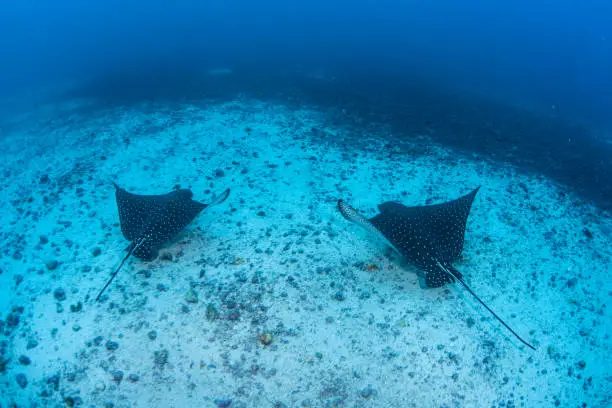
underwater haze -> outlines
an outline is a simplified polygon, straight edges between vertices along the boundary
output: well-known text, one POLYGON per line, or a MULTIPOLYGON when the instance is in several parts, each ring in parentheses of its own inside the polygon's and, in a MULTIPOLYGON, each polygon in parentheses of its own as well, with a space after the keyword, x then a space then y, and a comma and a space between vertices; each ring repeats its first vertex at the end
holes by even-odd
POLYGON ((531 1, 421 0, 339 1, 55 1, 6 1, 0 5, 0 172, 0 408, 60 406, 113 407, 604 407, 612 405, 611 319, 612 215, 612 4, 603 0, 531 1))

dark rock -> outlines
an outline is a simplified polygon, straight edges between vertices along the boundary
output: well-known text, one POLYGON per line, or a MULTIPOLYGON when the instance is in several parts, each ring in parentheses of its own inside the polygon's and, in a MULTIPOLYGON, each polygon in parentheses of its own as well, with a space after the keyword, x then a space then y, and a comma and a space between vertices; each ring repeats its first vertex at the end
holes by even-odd
POLYGON ((371 397, 375 394, 375 389, 374 389, 370 386, 368 386, 360 391, 360 396, 363 398, 367 399, 371 397))
POLYGON ((101 345, 104 338, 102 337, 104 336, 99 335, 94 338, 93 343, 95 346, 99 346, 101 345))
POLYGON ((62 301, 66 300, 66 294, 64 289, 62 288, 56 288, 54 291, 54 297, 56 300, 61 302, 62 301))
POLYGON ((343 292, 341 291, 339 291, 334 294, 333 298, 338 301, 343 301, 345 300, 345 296, 343 292))
POLYGON ((214 174, 216 178, 224 177, 225 175, 224 171, 221 169, 216 169, 214 174))
POLYGON ((39 238, 39 240, 40 244, 44 244, 43 245, 48 243, 49 241, 48 237, 44 236, 46 235, 41 235, 39 238))
POLYGON ((50 182, 50 178, 49 178, 48 174, 44 174, 40 177, 39 182, 41 184, 46 184, 50 182))
POLYGON ((54 375, 52 376, 51 376, 46 379, 46 383, 52 386, 54 391, 58 391, 59 389, 59 383, 60 379, 59 375, 54 375))
POLYGON ((153 341, 154 340, 157 338, 157 332, 154 330, 147 332, 147 334, 148 338, 153 341))
POLYGON ((228 408, 231 406, 232 400, 230 399, 215 399, 214 402, 219 408, 228 408))
POLYGON ((38 341, 34 339, 29 339, 27 343, 26 348, 28 350, 35 348, 39 345, 39 343, 38 341))
POLYGON ((82 311, 83 306, 82 302, 79 301, 76 305, 71 305, 70 308, 71 312, 78 312, 82 311))
POLYGON ((31 359, 28 357, 24 355, 21 355, 19 358, 19 360, 20 364, 24 365, 28 365, 31 364, 31 359))
POLYGON ((264 332, 264 333, 259 334, 258 339, 261 344, 265 346, 271 345, 273 341, 273 337, 272 333, 268 332, 264 332))
POLYGON ((119 348, 119 344, 117 342, 108 340, 106 343, 106 349, 110 351, 114 351, 118 349, 119 348))
POLYGON ((101 250, 99 247, 95 247, 94 249, 93 247, 92 254, 95 258, 96 257, 100 255, 102 251, 101 250))
POLYGON ((154 353, 154 362, 157 367, 162 368, 167 364, 168 360, 168 357, 169 353, 167 349, 162 349, 164 350, 156 351, 154 353))
POLYGON ((260 211, 256 213, 258 214, 257 215, 261 217, 264 217, 266 215, 265 211, 260 211))
POLYGON ((46 266, 48 270, 55 270, 59 265, 59 261, 55 260, 51 260, 46 262, 46 266))
POLYGON ((573 287, 577 284, 578 280, 575 276, 567 281, 567 286, 571 288, 572 287, 573 287))
POLYGON ((124 375, 123 371, 119 370, 112 370, 114 371, 110 371, 110 373, 114 382, 119 385, 123 379, 124 375))
POLYGON ((189 303, 198 303, 198 296, 197 292, 193 289, 191 289, 186 293, 185 297, 185 301, 189 303))
POLYGON ((15 328, 20 322, 20 316, 18 313, 12 312, 8 314, 6 319, 5 322, 7 329, 11 330, 15 328))
POLYGON ((6 367, 10 361, 11 360, 0 355, 0 374, 2 374, 6 372, 6 367))
POLYGON ((130 374, 128 377, 128 381, 129 381, 133 383, 138 382, 140 378, 138 375, 134 374, 130 374))
POLYGON ((219 313, 213 304, 208 304, 206 311, 206 319, 210 321, 214 321, 215 320, 219 317, 219 313))
POLYGON ((23 389, 27 387, 28 383, 28 381, 26 375, 22 373, 16 375, 16 381, 19 386, 23 389))

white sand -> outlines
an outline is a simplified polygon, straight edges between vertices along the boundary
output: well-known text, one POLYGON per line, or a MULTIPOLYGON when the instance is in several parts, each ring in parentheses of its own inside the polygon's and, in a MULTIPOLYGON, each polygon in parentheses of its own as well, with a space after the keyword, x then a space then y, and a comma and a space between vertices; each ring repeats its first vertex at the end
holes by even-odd
POLYGON ((4 135, 2 167, 0 304, 4 320, 15 305, 24 307, 20 323, 3 339, 9 363, 0 378, 1 404, 60 406, 64 399, 80 397, 84 406, 147 407, 216 407, 231 398, 231 407, 422 407, 553 406, 606 406, 611 403, 610 294, 611 218, 544 178, 455 153, 429 142, 427 157, 410 154, 408 145, 388 144, 383 125, 368 134, 329 125, 328 113, 306 107, 299 111, 247 99, 221 105, 147 106, 83 113, 69 105, 15 125, 4 135), (335 201, 341 197, 370 217, 379 202, 396 199, 409 206, 453 199, 481 184, 468 224, 463 261, 456 264, 474 291, 538 350, 527 350, 458 285, 424 290, 419 287, 414 269, 390 255, 383 245, 338 214, 335 201), (171 254, 173 260, 129 261, 108 291, 106 302, 92 301, 122 257, 127 243, 120 233, 111 180, 138 194, 167 193, 176 184, 193 189, 196 199, 206 202, 212 193, 231 186, 229 201, 202 213, 180 238, 161 252, 171 254), (167 365, 155 365, 155 351, 168 350, 167 365), (271 331, 273 343, 263 347, 257 335, 271 331), (191 287, 198 293, 198 303, 187 303, 184 298, 191 287), (29 384, 23 389, 15 382, 17 373, 26 374, 29 384), (206 319, 208 304, 219 310, 217 320, 206 319), (46 382, 52 375, 60 375, 58 391, 46 382), (57 302, 54 289, 64 288, 67 300, 57 302), (113 380, 113 370, 125 373, 119 386, 113 380), (44 264, 57 259, 59 266, 50 272, 44 264), (106 349, 109 339, 120 344, 114 352, 106 349), (27 367, 17 361, 22 354, 32 359, 27 367), (98 335, 104 337, 99 346, 91 344, 98 335), (70 311, 81 300, 83 311, 70 311), (130 373, 140 376, 137 382, 128 381, 130 373), (26 350, 31 338, 40 344, 26 350), (224 177, 215 177, 215 169, 223 169, 224 177), (229 318, 233 311, 240 312, 237 321, 229 318), (50 242, 39 244, 41 234, 50 242), (39 183, 44 173, 50 181, 39 183))

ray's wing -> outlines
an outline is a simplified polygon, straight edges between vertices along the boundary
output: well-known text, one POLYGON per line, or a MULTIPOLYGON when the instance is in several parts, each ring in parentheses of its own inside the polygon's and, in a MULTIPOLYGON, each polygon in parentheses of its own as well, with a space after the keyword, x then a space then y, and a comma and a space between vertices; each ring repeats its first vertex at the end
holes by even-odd
MULTIPOLYGON (((379 205, 380 214, 372 219, 373 223, 386 235, 392 234, 395 238, 391 239, 406 257, 417 262, 420 266, 424 267, 429 264, 432 259, 446 264, 458 258, 463 250, 465 230, 473 199, 480 188, 477 188, 470 193, 458 199, 440 204, 424 206, 416 206, 408 207, 396 202, 387 202, 379 205), (402 242, 395 242, 398 238, 402 242)), ((431 268, 437 271, 439 268, 431 268)))
POLYGON ((205 204, 192 199, 193 193, 187 189, 182 189, 173 192, 160 199, 160 205, 156 207, 156 211, 150 214, 150 218, 144 230, 144 234, 148 237, 148 243, 142 250, 143 254, 146 251, 152 253, 174 238, 193 221, 200 212, 206 208, 217 205, 225 201, 229 195, 230 190, 227 189, 219 195, 213 197, 211 204, 205 204))
POLYGON ((337 205, 339 211, 344 218, 348 220, 365 229, 371 233, 376 236, 396 251, 401 254, 401 253, 393 244, 377 227, 372 221, 374 219, 367 219, 357 212, 358 211, 346 203, 342 200, 338 200, 337 205))
POLYGON ((151 215, 161 210, 165 204, 165 198, 169 195, 140 195, 127 192, 126 190, 113 183, 115 190, 115 194, 118 210, 122 234, 129 241, 135 241, 142 236, 150 220, 151 215))
POLYGON ((163 201, 150 215, 149 221, 144 230, 144 235, 148 237, 149 247, 155 248, 163 245, 180 233, 207 205, 193 200, 191 190, 182 189, 173 192, 163 198, 163 201))

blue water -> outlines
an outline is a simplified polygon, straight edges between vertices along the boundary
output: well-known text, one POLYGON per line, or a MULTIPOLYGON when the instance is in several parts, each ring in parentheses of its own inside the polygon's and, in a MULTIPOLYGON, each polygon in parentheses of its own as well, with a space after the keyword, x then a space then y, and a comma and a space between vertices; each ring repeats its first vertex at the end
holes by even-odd
MULTIPOLYGON (((145 396, 162 383, 174 397, 154 394, 162 406, 524 406, 607 406, 610 402, 609 362, 597 367, 597 359, 610 351, 610 286, 602 286, 611 266, 612 148, 612 3, 601 0, 533 1, 259 1, 56 1, 28 0, 0 4, 0 138, 2 142, 3 208, 0 320, 0 407, 72 405, 77 394, 85 406, 151 406, 145 396), (158 352, 170 346, 176 372, 158 371, 150 379, 144 373, 152 365, 119 353, 125 374, 142 372, 141 390, 121 391, 127 380, 109 378, 115 360, 101 364, 91 344, 97 334, 110 339, 121 305, 98 310, 90 298, 123 248, 109 182, 117 179, 139 193, 165 193, 178 184, 210 193, 231 186, 230 207, 222 216, 223 227, 197 227, 197 232, 211 234, 213 283, 182 282, 222 309, 234 284, 247 294, 241 273, 257 276, 268 267, 271 277, 262 292, 286 327, 275 327, 276 367, 271 358, 261 365, 282 372, 249 389, 247 364, 269 349, 244 347, 226 331, 198 333, 175 302, 160 299, 154 311, 132 305, 127 310, 152 331, 159 311, 204 343, 184 342, 171 325, 161 328, 158 352), (350 306, 320 312, 335 317, 370 313, 378 328, 403 331, 417 315, 418 333, 429 333, 444 317, 429 317, 437 308, 405 312, 400 296, 427 305, 438 301, 394 279, 398 266, 377 247, 366 247, 364 234, 344 245, 337 235, 357 234, 338 218, 333 204, 340 194, 362 203, 364 211, 387 199, 422 205, 457 197, 482 183, 468 259, 482 268, 471 282, 493 281, 488 297, 506 305, 505 316, 533 313, 518 331, 541 338, 536 358, 507 343, 500 331, 485 325, 493 335, 470 349, 468 333, 458 336, 469 345, 448 351, 426 335, 406 346, 379 341, 402 357, 375 369, 380 354, 368 354, 367 333, 346 322, 345 330, 358 352, 342 341, 343 330, 322 329, 308 319, 322 301, 304 304, 296 285, 303 285, 316 297, 322 279, 336 302, 348 294, 350 306), (75 323, 53 295, 56 288, 83 287, 84 282, 93 286, 68 293, 82 300, 91 317, 75 323), (416 384, 411 389, 424 403, 402 396, 401 385, 384 385, 389 378, 425 384, 433 364, 442 389, 428 393, 416 384), (193 357, 217 337, 228 341, 225 352, 242 351, 246 359, 193 357), (359 282, 370 281, 369 290, 394 299, 386 304, 359 295, 359 282), (292 333, 304 327, 322 331, 319 350, 308 349, 310 332, 292 333), (60 325, 74 330, 57 338, 43 322, 60 325), (303 386, 309 376, 328 376, 318 389, 303 386), (391 275, 369 281, 370 263, 391 275), (113 257, 86 261, 95 246, 113 257), (313 238, 298 252, 297 230, 313 238), (86 333, 74 348, 66 344, 75 333, 86 333), (209 394, 182 379, 194 375, 209 394), (531 389, 520 382, 522 370, 530 381, 541 381, 531 389), (229 383, 216 365, 233 368, 229 383), (49 348, 42 349, 25 344, 35 337, 49 348), (86 266, 97 273, 94 277, 73 272, 86 266), (464 370, 456 377, 442 367, 456 366, 464 370), (471 368, 481 383, 467 386, 471 368), (445 359, 422 357, 433 348, 445 359), (338 360, 323 364, 338 346, 338 360), (7 329, 17 314, 25 321, 7 329), (195 375, 185 367, 207 367, 195 375), (33 365, 19 361, 31 352, 33 365), (564 349, 564 336, 574 339, 564 349), (57 361, 44 360, 57 351, 57 361), (285 269, 298 262, 297 272, 285 269), (294 369, 300 380, 289 380, 294 369), (62 378, 54 387, 53 374, 62 378)), ((155 304, 166 289, 132 280, 150 264, 162 275, 165 263, 135 263, 119 285, 149 294, 148 305, 155 304)), ((461 312, 488 319, 471 299, 436 291, 448 302, 468 302, 461 312)), ((183 267, 197 276, 201 262, 188 255, 183 267)), ((129 333, 137 323, 121 321, 118 327, 129 333)), ((202 320, 208 311, 202 299, 196 308, 202 320)), ((241 335, 260 327, 255 324, 234 330, 241 335)), ((255 307, 241 312, 256 320, 255 307)), ((187 244, 173 258, 179 265, 187 244)), ((320 324, 330 327, 324 314, 320 324)))

